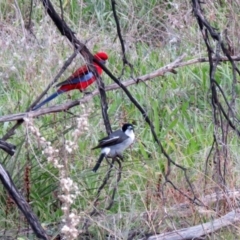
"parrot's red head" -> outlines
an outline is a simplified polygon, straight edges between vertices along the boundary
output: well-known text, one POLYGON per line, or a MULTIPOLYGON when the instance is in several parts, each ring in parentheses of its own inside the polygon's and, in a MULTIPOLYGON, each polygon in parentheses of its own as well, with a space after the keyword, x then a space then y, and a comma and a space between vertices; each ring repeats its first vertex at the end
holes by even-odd
POLYGON ((94 59, 95 58, 102 63, 105 64, 106 60, 108 60, 108 56, 107 53, 103 52, 98 52, 94 55, 94 59))

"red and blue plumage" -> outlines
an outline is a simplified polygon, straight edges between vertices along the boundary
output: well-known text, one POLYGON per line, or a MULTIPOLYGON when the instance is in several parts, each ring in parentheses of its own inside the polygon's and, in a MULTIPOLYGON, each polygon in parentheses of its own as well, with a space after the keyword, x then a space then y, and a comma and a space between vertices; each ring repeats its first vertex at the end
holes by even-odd
MULTIPOLYGON (((56 87, 60 87, 59 88, 58 90, 43 101, 34 107, 33 110, 35 110, 39 108, 55 98, 59 95, 66 92, 73 90, 80 90, 81 92, 84 90, 93 83, 95 82, 96 78, 96 77, 93 72, 90 71, 86 65, 84 65, 78 69, 66 80, 56 85, 56 87)), ((95 59, 104 64, 107 59, 108 59, 108 55, 104 52, 97 52, 94 56, 95 59)), ((93 62, 93 64, 99 76, 100 75, 101 75, 103 71, 101 67, 95 62, 93 62)))

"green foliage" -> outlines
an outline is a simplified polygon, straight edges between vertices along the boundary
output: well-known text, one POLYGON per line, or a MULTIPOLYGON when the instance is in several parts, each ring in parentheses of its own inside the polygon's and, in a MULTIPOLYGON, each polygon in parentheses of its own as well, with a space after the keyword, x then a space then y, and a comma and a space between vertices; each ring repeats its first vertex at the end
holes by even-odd
MULTIPOLYGON (((133 68, 126 66, 121 76, 123 65, 120 45, 116 38, 116 29, 110 2, 97 0, 83 1, 63 1, 64 19, 82 39, 92 37, 87 46, 94 52, 103 49, 109 53, 108 69, 122 81, 148 74, 168 64, 184 52, 188 54, 186 60, 205 55, 205 48, 196 44, 199 40, 199 31, 194 20, 187 15, 189 24, 185 26, 181 17, 190 12, 190 5, 178 1, 136 0, 129 2, 122 0, 117 2, 116 6, 126 46, 127 57, 133 68), (168 43, 172 37, 181 34, 181 40, 175 44, 168 43), (182 25, 174 27, 174 20, 182 25)), ((209 91, 209 63, 198 63, 176 69, 177 73, 169 73, 146 82, 140 82, 129 87, 129 91, 148 113, 161 144, 173 161, 188 169, 188 174, 200 196, 202 193, 205 162, 213 142, 213 132, 211 98, 209 91)), ((117 184, 118 164, 115 163, 108 183, 102 191, 96 206, 109 217, 100 216, 98 220, 94 218, 89 230, 93 239, 103 238, 108 234, 114 234, 120 239, 126 239, 129 232, 135 229, 143 229, 147 232, 161 232, 170 227, 164 221, 160 226, 154 223, 146 224, 146 219, 139 217, 144 212, 151 212, 162 207, 163 202, 160 196, 161 177, 168 169, 167 160, 154 140, 149 127, 141 115, 122 90, 107 91, 108 113, 114 131, 125 122, 134 123, 137 139, 133 147, 125 152, 121 181, 117 184), (107 211, 103 209, 109 204, 115 185, 117 190, 112 208, 107 211)), ((32 20, 34 24, 33 31, 37 39, 21 28, 21 19, 25 23, 29 13, 29 5, 24 0, 18 3, 22 15, 15 15, 13 6, 7 1, 0 3, 1 19, 5 24, 6 29, 2 29, 1 35, 6 42, 1 49, 2 53, 0 96, 0 116, 26 111, 28 107, 56 75, 64 62, 73 51, 64 38, 60 37, 39 3, 33 10, 32 20), (9 24, 9 19, 15 20, 9 24)), ((82 117, 85 113, 80 105, 65 112, 43 115, 34 119, 34 125, 39 129, 41 134, 59 153, 57 157, 61 164, 67 158, 66 174, 77 183, 80 193, 72 207, 82 216, 89 216, 99 187, 109 167, 105 160, 96 174, 91 171, 99 154, 99 150, 92 151, 98 140, 106 134, 101 114, 101 103, 98 95, 85 104, 85 108, 90 109, 86 119, 89 124, 88 130, 84 130, 78 138, 74 139, 73 133, 77 126, 77 118, 82 117), (66 141, 76 141, 77 148, 70 153, 65 151, 66 141)), ((30 165, 30 204, 42 223, 46 224, 49 231, 56 231, 47 223, 60 223, 63 213, 61 209, 59 173, 49 161, 37 139, 29 130, 25 123, 15 133, 9 141, 17 145, 17 153, 11 158, 4 153, 0 157, 1 162, 11 175, 18 189, 25 194, 25 170, 30 165)), ((0 197, 0 215, 4 220, 0 221, 0 229, 14 229, 18 232, 19 223, 15 220, 20 216, 16 207, 12 207, 6 217, 6 193, 2 187, 0 197)), ((215 79, 224 90, 227 99, 231 101, 231 64, 223 63, 217 69, 215 79)), ((171 170, 171 180, 183 191, 189 191, 182 171, 173 166, 171 170)), ((185 201, 168 185, 165 192, 167 200, 166 208, 185 201)), ((81 98, 82 94, 76 90, 55 99, 47 105, 50 106, 81 98)), ((237 137, 232 134, 229 149, 233 164, 238 161, 239 150, 237 137)), ((61 78, 60 82, 65 79, 84 62, 79 56, 73 62, 61 78)), ((6 122, 1 124, 0 137, 4 135, 13 124, 6 122)), ((172 220, 177 227, 183 227, 182 218, 176 215, 172 220)), ((186 222, 200 223, 205 218, 192 216, 186 222)), ((107 75, 102 75, 105 85, 114 83, 107 75)), ((238 183, 237 170, 233 168, 231 174, 238 183)), ((59 2, 53 1, 56 8, 60 12, 59 2)), ((226 15, 217 25, 224 24, 226 15)), ((48 95, 55 91, 54 87, 49 90, 48 95)), ((227 2, 222 1, 224 7, 228 7, 227 2)), ((89 88, 95 90, 95 84, 89 88)), ((237 95, 240 90, 237 85, 237 95)))

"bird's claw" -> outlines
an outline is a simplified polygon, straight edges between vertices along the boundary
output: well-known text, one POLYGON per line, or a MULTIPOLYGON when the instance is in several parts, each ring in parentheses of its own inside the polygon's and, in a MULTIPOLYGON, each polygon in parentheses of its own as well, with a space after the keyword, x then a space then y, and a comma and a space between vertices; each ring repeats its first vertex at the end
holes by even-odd
POLYGON ((85 95, 89 95, 93 93, 90 91, 84 91, 83 94, 85 95))
POLYGON ((124 161, 123 156, 119 155, 116 156, 123 162, 124 161))

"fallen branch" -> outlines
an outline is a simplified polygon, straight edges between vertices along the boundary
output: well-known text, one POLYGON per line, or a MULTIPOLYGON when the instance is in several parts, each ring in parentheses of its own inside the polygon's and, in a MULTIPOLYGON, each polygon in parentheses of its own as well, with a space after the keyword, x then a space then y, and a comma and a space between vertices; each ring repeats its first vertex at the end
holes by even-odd
POLYGON ((240 221, 240 209, 236 209, 217 219, 206 223, 197 225, 192 227, 186 228, 181 229, 170 232, 152 236, 147 238, 143 238, 139 240, 176 240, 193 239, 197 239, 217 231, 218 230, 224 227, 235 224, 236 222, 240 221))
MULTIPOLYGON (((109 224, 113 223, 117 224, 123 220, 121 219, 128 219, 129 222, 139 223, 145 224, 151 222, 153 228, 155 227, 153 223, 157 223, 163 222, 167 219, 178 219, 180 222, 182 218, 191 217, 198 215, 200 218, 203 217, 203 219, 211 219, 217 217, 217 212, 212 208, 217 202, 221 201, 226 208, 226 201, 228 206, 232 209, 235 207, 240 196, 240 189, 234 189, 225 192, 221 190, 218 194, 214 193, 203 196, 198 199, 206 206, 194 206, 191 202, 186 202, 167 207, 165 207, 160 204, 157 210, 147 211, 141 213, 137 212, 123 212, 115 214, 106 214, 106 212, 102 211, 97 214, 89 214, 89 216, 85 218, 85 230, 91 226, 96 225, 104 227, 109 224)), ((132 233, 129 233, 128 239, 132 239, 131 236, 132 233)), ((145 233, 149 236, 153 235, 151 234, 145 233)), ((163 237, 159 239, 164 239, 163 237)), ((138 233, 138 235, 142 233, 138 233)))

